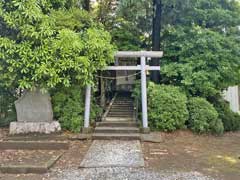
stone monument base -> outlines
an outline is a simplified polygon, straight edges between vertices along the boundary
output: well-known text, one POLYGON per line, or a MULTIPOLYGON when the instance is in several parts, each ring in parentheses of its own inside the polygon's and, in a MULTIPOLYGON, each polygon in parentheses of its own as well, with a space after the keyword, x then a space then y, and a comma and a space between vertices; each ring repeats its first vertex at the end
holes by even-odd
POLYGON ((57 121, 54 121, 50 122, 11 122, 10 125, 10 135, 23 134, 33 133, 46 134, 55 133, 61 131, 61 127, 59 122, 57 121))

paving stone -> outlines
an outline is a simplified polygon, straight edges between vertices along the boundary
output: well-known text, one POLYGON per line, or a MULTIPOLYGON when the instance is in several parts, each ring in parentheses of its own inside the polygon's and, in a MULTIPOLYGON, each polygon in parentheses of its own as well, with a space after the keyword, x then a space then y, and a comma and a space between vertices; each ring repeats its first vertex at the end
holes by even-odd
POLYGON ((198 172, 173 172, 159 171, 157 172, 149 170, 142 168, 130 168, 116 167, 114 168, 95 168, 77 169, 73 170, 69 169, 64 171, 60 173, 56 172, 57 176, 51 179, 52 180, 215 180, 212 178, 204 175, 198 172))
POLYGON ((141 136, 141 140, 145 142, 159 143, 163 142, 163 140, 162 136, 161 136, 158 134, 151 133, 149 134, 142 134, 141 136))
POLYGON ((139 141, 116 141, 118 140, 110 141, 101 141, 95 140, 89 149, 89 150, 81 163, 80 167, 90 168, 101 167, 144 167, 144 161, 140 143, 139 141))
POLYGON ((62 155, 64 151, 43 151, 37 150, 39 151, 2 151, 0 155, 1 158, 0 163, 0 172, 4 173, 19 174, 35 173, 39 174, 46 173, 55 163, 62 155))

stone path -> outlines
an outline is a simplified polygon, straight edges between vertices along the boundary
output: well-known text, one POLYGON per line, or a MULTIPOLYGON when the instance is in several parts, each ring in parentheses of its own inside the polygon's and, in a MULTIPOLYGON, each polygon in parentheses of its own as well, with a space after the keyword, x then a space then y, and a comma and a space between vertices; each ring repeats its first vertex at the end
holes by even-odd
POLYGON ((118 140, 110 141, 99 140, 95 140, 89 149, 82 162, 79 169, 75 168, 66 169, 60 172, 56 171, 57 172, 52 171, 52 174, 56 174, 56 176, 52 176, 51 180, 114 180, 177 180, 215 180, 198 172, 176 172, 158 171, 158 172, 148 169, 144 168, 144 160, 142 151, 140 141, 122 141, 118 140))
POLYGON ((110 141, 99 140, 95 140, 89 149, 82 162, 81 161, 80 169, 67 169, 61 173, 57 175, 56 180, 96 180, 136 180, 174 180, 178 179, 185 180, 214 180, 197 172, 164 172, 166 171, 158 172, 152 171, 144 168, 144 160, 142 151, 140 141, 122 141, 118 140, 110 141))
POLYGON ((215 180, 198 172, 176 172, 158 171, 158 172, 145 169, 146 168, 132 168, 120 167, 116 167, 114 168, 95 168, 73 169, 68 169, 64 171, 61 173, 56 173, 56 177, 50 179, 53 180, 215 180))
POLYGON ((101 141, 95 140, 87 153, 80 166, 80 167, 84 168, 113 167, 144 167, 144 161, 140 141, 116 141, 118 140, 112 141, 101 141))

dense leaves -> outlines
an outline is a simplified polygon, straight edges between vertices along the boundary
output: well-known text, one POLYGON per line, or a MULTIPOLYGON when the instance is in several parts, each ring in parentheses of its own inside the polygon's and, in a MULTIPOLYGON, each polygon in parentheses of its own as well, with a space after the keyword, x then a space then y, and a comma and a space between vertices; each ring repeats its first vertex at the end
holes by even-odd
POLYGON ((218 111, 219 117, 222 121, 224 126, 224 130, 227 131, 239 131, 240 129, 240 115, 237 113, 233 112, 230 108, 230 107, 229 103, 224 100, 223 99, 219 97, 218 99, 213 102, 215 103, 214 105, 217 111, 218 111))
POLYGON ((240 82, 240 76, 239 72, 240 64, 239 58, 240 54, 240 49, 239 42, 232 37, 227 37, 217 32, 212 31, 208 29, 197 26, 193 26, 190 28, 184 28, 180 26, 176 27, 169 26, 169 28, 164 31, 164 35, 163 37, 164 41, 165 57, 162 61, 163 68, 162 69, 162 82, 169 83, 180 86, 182 86, 191 94, 207 97, 216 95, 222 90, 230 86, 240 82))
MULTIPOLYGON (((66 88, 59 87, 53 90, 52 93, 52 99, 54 115, 54 118, 60 122, 62 129, 71 131, 72 132, 80 132, 81 128, 82 126, 83 128, 84 118, 84 94, 85 92, 83 88, 79 85, 73 85, 73 86, 66 88)), ((93 100, 91 108, 91 120, 93 120, 100 116, 101 112, 101 109, 96 105, 96 101, 94 100, 93 100)))
POLYGON ((4 1, 0 3, 0 15, 7 27, 18 32, 15 39, 7 35, 0 36, 0 72, 2 75, 0 78, 0 84, 7 87, 13 86, 28 89, 37 86, 44 88, 51 88, 61 84, 67 87, 73 83, 78 82, 82 84, 93 83, 94 75, 98 69, 102 69, 109 62, 113 59, 113 47, 110 43, 111 39, 110 35, 99 25, 93 23, 90 17, 84 11, 77 9, 63 10, 59 9, 55 10, 51 7, 56 7, 61 1, 52 2, 35 0, 27 1, 14 0, 10 2, 4 1), (65 21, 61 18, 65 15, 65 21))
POLYGON ((188 105, 189 115, 189 119, 188 124, 191 129, 195 132, 200 133, 207 133, 222 134, 224 131, 223 123, 222 123, 221 119, 218 118, 218 114, 213 105, 209 103, 206 99, 197 97, 189 99, 188 105))
POLYGON ((185 123, 188 119, 187 101, 187 97, 186 96, 179 88, 172 86, 161 85, 157 85, 152 83, 150 83, 148 89, 148 101, 149 119, 150 127, 153 129, 167 131, 172 131, 177 129, 181 129, 185 127, 185 123))
POLYGON ((16 99, 15 95, 14 97, 14 91, 13 93, 10 89, 6 89, 0 88, 0 127, 9 125, 10 122, 16 120, 16 113, 15 109, 14 102, 16 99))
MULTIPOLYGON (((149 82, 147 91, 148 99, 148 115, 149 125, 152 130, 173 131, 179 129, 185 128, 185 124, 188 119, 187 98, 184 92, 180 88, 172 86, 163 85, 159 85, 149 82)), ((133 95, 135 102, 138 106, 138 107, 141 112, 141 89, 140 82, 137 82, 133 91, 133 95)))

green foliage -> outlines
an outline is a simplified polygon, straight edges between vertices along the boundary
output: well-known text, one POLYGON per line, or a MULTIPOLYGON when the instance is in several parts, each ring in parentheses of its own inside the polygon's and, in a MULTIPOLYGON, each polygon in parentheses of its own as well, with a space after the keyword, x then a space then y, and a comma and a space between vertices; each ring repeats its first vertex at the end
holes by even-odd
MULTIPOLYGON (((161 73, 161 77, 162 83, 183 87, 189 94, 194 96, 209 97, 214 96, 227 87, 233 85, 239 84, 240 80, 240 63, 239 59, 240 45, 240 32, 239 28, 240 20, 240 2, 237 0, 197 0, 161 0, 162 4, 161 33, 161 48, 164 52, 164 58, 160 61, 162 66, 161 73)), ((139 44, 138 48, 142 48, 151 49, 152 20, 153 16, 152 7, 154 1, 136 0, 120 0, 116 9, 116 16, 112 23, 108 29, 114 29, 111 32, 118 47, 119 48, 125 47, 131 49, 131 45, 139 44)), ((111 16, 111 12, 108 16, 111 16)))
POLYGON ((203 98, 196 97, 194 98, 190 98, 188 104, 189 115, 189 119, 188 124, 191 129, 195 132, 200 133, 207 133, 222 134, 224 131, 223 123, 222 123, 221 119, 218 118, 218 113, 215 109, 212 104, 210 104, 207 100, 203 98))
POLYGON ((3 126, 8 126, 11 121, 15 121, 16 119, 16 113, 15 109, 14 102, 16 99, 13 92, 9 89, 5 89, 1 87, 0 88, 0 127, 3 126))
POLYGON ((226 131, 236 131, 240 130, 240 115, 237 113, 233 112, 230 108, 230 107, 229 103, 224 100, 225 99, 220 98, 219 99, 215 101, 215 107, 218 112, 219 116, 219 119, 221 119, 223 123, 225 132, 226 131))
POLYGON ((111 38, 108 32, 104 31, 98 24, 94 24, 90 16, 85 12, 79 9, 60 10, 62 5, 56 8, 58 4, 65 1, 42 1, 34 0, 28 1, 15 0, 8 2, 4 1, 0 2, 0 17, 8 28, 16 31, 16 39, 6 34, 0 37, 0 85, 7 87, 19 87, 25 89, 30 89, 34 87, 47 88, 51 88, 62 85, 68 87, 76 82, 82 85, 92 84, 94 79, 94 75, 96 71, 104 67, 113 60, 114 47, 111 44, 111 38), (65 22, 61 19, 65 16, 65 22))
POLYGON ((229 86, 239 84, 240 80, 240 76, 239 72, 240 66, 239 56, 240 48, 239 33, 240 15, 240 5, 239 1, 217 0, 207 1, 209 0, 201 0, 197 1, 193 0, 184 1, 178 0, 163 0, 162 39, 162 49, 166 56, 161 60, 162 70, 162 83, 172 84, 183 87, 187 90, 190 95, 197 96, 208 97, 215 96, 225 89, 229 86))
MULTIPOLYGON (((74 85, 68 88, 60 87, 59 87, 55 89, 52 94, 52 99, 54 115, 55 119, 59 120, 61 124, 62 129, 71 131, 72 132, 79 132, 83 126, 84 120, 84 107, 85 103, 84 98, 84 92, 85 92, 81 86, 77 85, 74 85)), ((99 106, 97 106, 95 101, 93 101, 91 105, 91 120, 93 120, 100 116, 101 115, 102 111, 99 106)))
POLYGON ((125 19, 118 19, 116 23, 117 23, 117 26, 114 26, 111 32, 112 38, 113 36, 113 41, 117 46, 118 50, 133 50, 140 50, 142 42, 140 37, 141 35, 136 29, 132 29, 134 28, 134 25, 129 22, 124 20, 125 19))
POLYGON ((151 83, 149 83, 148 90, 148 104, 149 122, 150 126, 152 129, 168 131, 173 131, 177 129, 181 129, 185 127, 185 123, 188 119, 187 101, 187 97, 186 96, 178 87, 163 85, 158 85, 151 83))
POLYGON ((239 68, 240 68, 239 54, 240 50, 240 42, 232 37, 226 37, 226 36, 208 29, 204 29, 198 26, 186 27, 178 27, 168 26, 170 27, 163 32, 165 58, 161 61, 162 65, 162 82, 176 85, 184 87, 191 95, 206 97, 216 96, 222 90, 232 85, 237 84, 240 80, 239 68))

